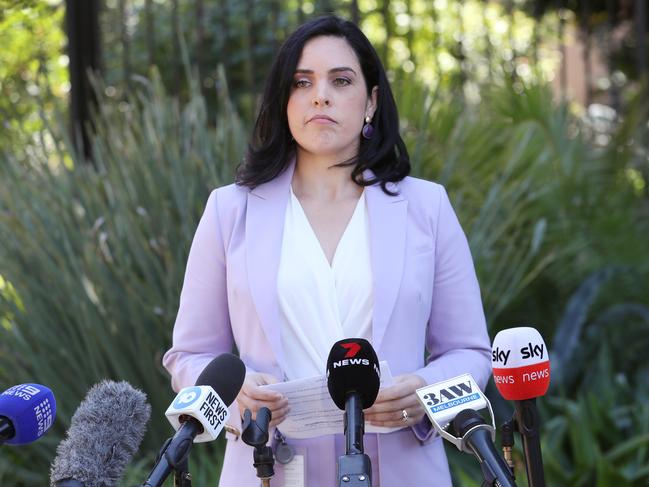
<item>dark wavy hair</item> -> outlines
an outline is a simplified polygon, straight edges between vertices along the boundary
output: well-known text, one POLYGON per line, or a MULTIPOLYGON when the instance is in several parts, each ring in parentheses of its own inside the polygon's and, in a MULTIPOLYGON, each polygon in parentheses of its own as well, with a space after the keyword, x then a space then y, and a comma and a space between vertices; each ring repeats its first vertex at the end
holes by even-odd
POLYGON ((305 44, 312 38, 320 36, 334 36, 344 38, 356 53, 367 86, 368 96, 374 86, 378 86, 377 107, 373 118, 374 134, 370 140, 360 137, 359 151, 356 157, 338 164, 338 166, 355 165, 352 174, 352 180, 363 187, 379 183, 386 194, 395 194, 386 188, 387 182, 398 182, 408 175, 411 167, 407 149, 399 133, 399 119, 396 104, 384 68, 375 50, 367 38, 355 24, 332 15, 314 19, 302 25, 286 39, 275 58, 265 85, 259 112, 245 158, 236 170, 236 183, 253 188, 276 177, 286 168, 295 152, 295 146, 288 126, 287 106, 292 87, 294 74, 305 44), (365 180, 362 172, 369 168, 374 174, 373 178, 365 180))

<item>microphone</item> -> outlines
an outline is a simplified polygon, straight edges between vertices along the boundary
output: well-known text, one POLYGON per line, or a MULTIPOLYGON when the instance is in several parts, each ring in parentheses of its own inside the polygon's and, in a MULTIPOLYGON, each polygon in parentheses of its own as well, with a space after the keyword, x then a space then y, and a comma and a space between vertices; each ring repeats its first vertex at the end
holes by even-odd
POLYGON ((51 485, 58 487, 105 487, 116 486, 126 467, 142 441, 151 410, 144 393, 134 388, 125 381, 119 382, 104 380, 91 388, 73 415, 66 437, 57 447, 57 455, 52 464, 50 474, 51 485))
POLYGON ((463 443, 470 452, 479 460, 485 481, 489 485, 496 485, 502 487, 515 487, 514 479, 508 466, 505 461, 498 453, 493 443, 492 436, 494 428, 487 424, 484 419, 479 413, 472 409, 464 409, 453 420, 453 427, 455 431, 461 438, 463 443))
POLYGON ((56 414, 56 402, 52 390, 40 384, 27 383, 13 386, 0 394, 0 444, 23 445, 35 441, 46 433, 53 424, 56 414))
POLYGON ((160 487, 173 469, 182 476, 188 474, 186 468, 188 456, 193 443, 210 441, 216 439, 229 417, 229 405, 234 401, 244 382, 246 369, 242 361, 235 355, 224 353, 213 359, 200 374, 194 386, 185 388, 180 391, 165 413, 167 418, 177 431, 175 435, 163 445, 159 458, 149 476, 142 487, 160 487))
POLYGON ((536 398, 542 396, 547 392, 550 382, 550 363, 547 348, 539 332, 532 327, 519 327, 499 331, 494 340, 492 350, 492 365, 495 384, 504 399, 515 401, 515 424, 522 438, 529 487, 544 487, 545 483, 539 432, 540 418, 536 405, 536 398))
POLYGON ((444 439, 452 443, 461 451, 472 454, 479 460, 486 485, 494 485, 504 487, 516 487, 510 470, 505 462, 497 453, 493 444, 495 437, 494 415, 490 403, 470 374, 463 375, 418 389, 416 393, 434 428, 444 439), (488 408, 492 425, 487 424, 480 414, 475 411, 488 408))
POLYGON ((376 352, 367 340, 359 338, 351 338, 338 341, 332 347, 327 360, 327 385, 331 398, 338 408, 344 410, 344 430, 346 438, 346 455, 338 457, 338 477, 340 487, 371 486, 371 463, 363 448, 364 418, 363 410, 372 406, 377 397, 380 385, 380 370, 376 352))

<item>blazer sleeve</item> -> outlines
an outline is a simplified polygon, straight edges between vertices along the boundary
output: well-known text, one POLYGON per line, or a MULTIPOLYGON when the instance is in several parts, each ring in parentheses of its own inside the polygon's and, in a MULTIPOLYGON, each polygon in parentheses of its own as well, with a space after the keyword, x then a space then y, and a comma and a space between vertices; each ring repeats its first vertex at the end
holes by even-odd
MULTIPOLYGON (((462 229, 444 188, 440 186, 440 199, 438 207, 438 215, 435 227, 435 265, 432 301, 426 336, 427 365, 415 372, 429 384, 445 380, 469 372, 483 390, 486 386, 491 372, 491 347, 486 325, 479 287, 467 239, 462 229)), ((420 423, 414 431, 421 440, 426 439, 432 433, 427 417, 425 422, 420 423)))
POLYGON ((210 195, 194 236, 187 263, 180 299, 179 307, 173 331, 172 347, 163 356, 163 365, 171 374, 172 386, 175 391, 194 385, 199 374, 214 357, 224 352, 232 352, 234 344, 229 315, 226 281, 226 266, 225 251, 217 206, 218 202, 217 190, 213 190, 210 195))

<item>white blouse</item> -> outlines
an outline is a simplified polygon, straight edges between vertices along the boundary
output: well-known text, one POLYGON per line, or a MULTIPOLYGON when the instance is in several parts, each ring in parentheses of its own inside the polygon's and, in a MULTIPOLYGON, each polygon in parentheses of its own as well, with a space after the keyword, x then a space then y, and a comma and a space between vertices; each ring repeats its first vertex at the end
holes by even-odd
POLYGON ((349 337, 371 339, 372 329, 371 325, 373 303, 369 227, 364 190, 361 195, 351 218, 339 242, 330 265, 300 203, 291 188, 286 211, 277 287, 279 301, 281 338, 285 360, 286 380, 292 380, 324 374, 329 351, 336 341, 349 337))

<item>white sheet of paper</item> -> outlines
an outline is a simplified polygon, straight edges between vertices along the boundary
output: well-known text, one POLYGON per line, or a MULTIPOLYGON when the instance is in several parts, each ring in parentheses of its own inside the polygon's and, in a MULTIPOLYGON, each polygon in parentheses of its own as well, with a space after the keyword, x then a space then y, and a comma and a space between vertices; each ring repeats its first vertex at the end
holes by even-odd
MULTIPOLYGON (((286 418, 278 427, 282 434, 288 438, 303 439, 324 435, 342 433, 344 429, 343 420, 344 412, 335 405, 328 392, 326 376, 325 375, 262 386, 281 393, 288 399, 290 411, 286 418)), ((393 380, 387 360, 379 363, 381 374, 380 388, 392 385, 393 380)), ((402 428, 377 427, 366 423, 365 433, 385 433, 395 431, 402 428)))

